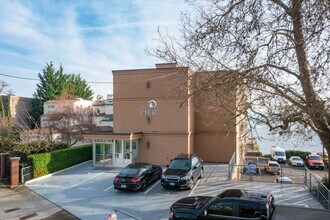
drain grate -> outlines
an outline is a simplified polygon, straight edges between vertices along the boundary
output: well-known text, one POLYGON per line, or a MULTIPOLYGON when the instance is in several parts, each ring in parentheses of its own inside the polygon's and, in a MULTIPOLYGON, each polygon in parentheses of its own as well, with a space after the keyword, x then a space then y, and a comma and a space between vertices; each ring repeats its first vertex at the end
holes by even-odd
POLYGON ((20 220, 24 220, 37 216, 37 213, 33 213, 19 218, 20 220))
POLYGON ((16 208, 5 210, 5 213, 7 213, 15 211, 21 209, 18 207, 16 208))

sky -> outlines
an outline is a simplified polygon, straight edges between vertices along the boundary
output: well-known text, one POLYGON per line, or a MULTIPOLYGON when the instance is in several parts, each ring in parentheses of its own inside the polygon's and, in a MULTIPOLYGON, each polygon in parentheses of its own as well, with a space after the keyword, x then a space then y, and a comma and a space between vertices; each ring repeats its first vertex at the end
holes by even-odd
MULTIPOLYGON (((36 90, 36 85, 38 81, 38 73, 41 73, 46 64, 52 61, 57 70, 62 63, 65 73, 72 73, 79 74, 89 82, 112 82, 112 70, 126 69, 153 68, 155 64, 163 61, 146 54, 145 49, 154 48, 158 45, 158 27, 162 31, 175 36, 179 36, 180 17, 182 12, 189 10, 184 0, 103 0, 92 1, 82 0, 36 0, 30 1, 0 0, 0 80, 8 83, 11 90, 18 96, 31 97, 36 90), (20 79, 12 77, 27 78, 20 79)), ((258 136, 255 132, 254 136, 261 137, 258 141, 263 153, 270 153, 270 146, 280 146, 290 149, 298 148, 303 149, 313 147, 315 153, 321 150, 319 140, 302 141, 298 138, 288 141, 276 136, 267 135, 267 129, 261 128, 258 136)), ((94 93, 94 97, 113 93, 113 85, 109 83, 89 83, 94 93)))
MULTIPOLYGON (((174 35, 178 32, 181 10, 186 8, 184 0, 168 0, 164 1, 154 0, 100 0, 94 1, 74 0, 46 0, 30 1, 0 0, 0 80, 8 83, 10 88, 16 96, 32 97, 38 82, 38 73, 41 73, 46 64, 52 61, 57 70, 62 63, 65 73, 71 73, 80 74, 87 82, 112 82, 112 70, 124 69, 153 68, 155 63, 164 62, 146 54, 145 49, 157 47, 158 28, 174 35), (20 77, 29 79, 12 78, 8 76, 20 77)), ((111 83, 89 83, 94 92, 94 96, 112 94, 113 87, 111 83)))

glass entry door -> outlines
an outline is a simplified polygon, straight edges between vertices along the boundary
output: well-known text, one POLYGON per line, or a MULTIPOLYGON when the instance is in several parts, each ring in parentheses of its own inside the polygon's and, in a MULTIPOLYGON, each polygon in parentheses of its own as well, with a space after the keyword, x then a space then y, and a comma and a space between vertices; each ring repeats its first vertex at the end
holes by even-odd
POLYGON ((95 148, 96 148, 95 157, 95 162, 97 166, 108 166, 113 164, 113 152, 112 148, 113 144, 111 143, 96 143, 95 148))
POLYGON ((132 163, 132 158, 131 149, 130 142, 129 140, 125 140, 124 143, 124 164, 128 164, 132 163))
POLYGON ((119 165, 123 164, 123 146, 122 142, 124 141, 120 140, 115 140, 115 149, 114 153, 115 165, 119 165))

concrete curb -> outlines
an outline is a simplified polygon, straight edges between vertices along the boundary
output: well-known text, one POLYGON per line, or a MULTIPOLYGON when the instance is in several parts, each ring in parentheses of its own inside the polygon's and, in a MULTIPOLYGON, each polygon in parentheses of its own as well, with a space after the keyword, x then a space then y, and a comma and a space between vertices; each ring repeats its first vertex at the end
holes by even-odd
POLYGON ((76 167, 80 166, 87 163, 91 162, 93 160, 90 160, 83 162, 67 168, 54 172, 50 174, 47 174, 47 175, 36 178, 30 180, 25 182, 24 185, 27 185, 36 181, 38 181, 52 176, 56 174, 60 173, 64 171, 69 170, 76 167))

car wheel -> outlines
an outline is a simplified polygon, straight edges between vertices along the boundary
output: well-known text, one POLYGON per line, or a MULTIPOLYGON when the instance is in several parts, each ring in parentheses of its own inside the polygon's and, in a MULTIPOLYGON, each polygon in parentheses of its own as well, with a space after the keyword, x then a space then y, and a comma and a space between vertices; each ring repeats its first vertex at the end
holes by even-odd
POLYGON ((191 178, 189 184, 188 189, 192 189, 194 184, 193 178, 191 178))
POLYGON ((200 180, 203 176, 203 169, 202 169, 200 174, 199 178, 200 180))
POLYGON ((147 185, 145 181, 144 181, 141 187, 141 191, 145 191, 147 187, 147 185))

